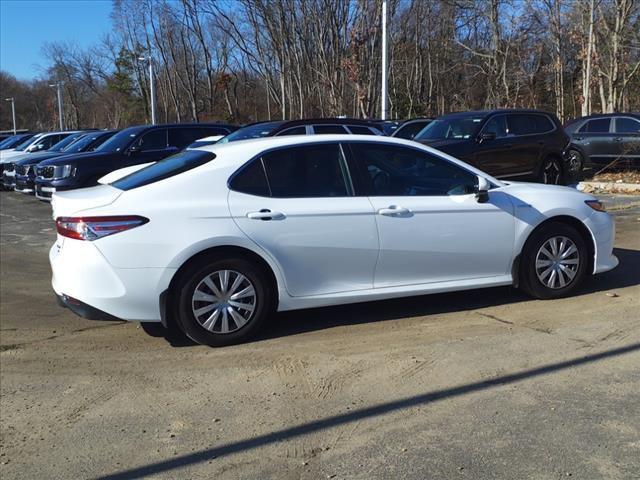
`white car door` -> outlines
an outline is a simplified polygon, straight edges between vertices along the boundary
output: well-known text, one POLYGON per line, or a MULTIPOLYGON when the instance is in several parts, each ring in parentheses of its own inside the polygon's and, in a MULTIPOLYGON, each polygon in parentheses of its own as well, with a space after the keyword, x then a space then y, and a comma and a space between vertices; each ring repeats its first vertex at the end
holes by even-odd
POLYGON ((477 183, 477 175, 433 154, 409 147, 360 143, 350 145, 352 153, 358 164, 375 211, 380 241, 380 256, 377 263, 374 282, 375 288, 475 279, 509 274, 513 256, 515 228, 512 201, 501 191, 491 191, 487 202, 479 203, 473 191, 477 183))
POLYGON ((341 147, 338 143, 321 143, 284 148, 266 153, 239 171, 230 181, 231 190, 228 199, 231 215, 241 230, 273 258, 281 268, 289 294, 293 296, 308 296, 367 289, 372 289, 374 271, 379 248, 375 217, 372 206, 366 197, 355 197, 341 147))

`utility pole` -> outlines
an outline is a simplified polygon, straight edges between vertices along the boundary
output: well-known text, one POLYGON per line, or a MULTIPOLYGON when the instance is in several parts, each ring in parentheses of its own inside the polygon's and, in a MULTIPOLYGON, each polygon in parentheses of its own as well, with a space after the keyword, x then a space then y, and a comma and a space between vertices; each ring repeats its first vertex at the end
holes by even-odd
POLYGON ((387 83, 387 14, 387 0, 383 0, 382 3, 382 68, 381 103, 381 119, 386 120, 388 115, 387 96, 388 92, 387 83))
POLYGON ((139 61, 148 61, 149 65, 150 89, 151 116, 151 123, 155 125, 156 123, 156 111, 155 88, 155 84, 153 66, 153 61, 150 55, 147 57, 139 57, 139 61))
POLYGON ((15 106, 15 102, 14 97, 9 97, 11 98, 6 98, 5 101, 9 101, 11 102, 12 110, 13 130, 14 135, 18 134, 17 133, 16 124, 15 106))
POLYGON ((57 97, 59 116, 59 123, 60 131, 64 131, 64 120, 63 113, 62 90, 62 82, 59 81, 54 84, 51 84, 48 86, 57 88, 57 97))

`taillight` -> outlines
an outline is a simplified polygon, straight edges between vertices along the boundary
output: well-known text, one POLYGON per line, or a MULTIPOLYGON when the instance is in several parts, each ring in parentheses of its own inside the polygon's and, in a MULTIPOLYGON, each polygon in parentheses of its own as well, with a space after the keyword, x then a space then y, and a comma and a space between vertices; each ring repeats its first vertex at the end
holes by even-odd
POLYGON ((148 219, 140 216, 104 216, 100 217, 60 217, 56 219, 56 228, 58 233, 65 237, 81 240, 91 241, 116 233, 125 231, 142 225, 148 222, 148 219))

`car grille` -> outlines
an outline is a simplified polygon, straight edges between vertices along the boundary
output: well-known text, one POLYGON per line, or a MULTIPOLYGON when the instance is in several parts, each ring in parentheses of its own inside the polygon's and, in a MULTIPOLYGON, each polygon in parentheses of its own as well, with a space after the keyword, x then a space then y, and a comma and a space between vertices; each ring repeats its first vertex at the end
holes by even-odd
POLYGON ((31 168, 31 165, 15 165, 15 171, 17 175, 28 175, 31 168))
POLYGON ((4 164, 4 171, 10 172, 14 171, 15 167, 16 166, 12 163, 7 163, 9 164, 4 164))
POLYGON ((37 170, 37 175, 43 178, 53 178, 54 174, 54 167, 52 166, 45 166, 43 167, 38 167, 37 170))

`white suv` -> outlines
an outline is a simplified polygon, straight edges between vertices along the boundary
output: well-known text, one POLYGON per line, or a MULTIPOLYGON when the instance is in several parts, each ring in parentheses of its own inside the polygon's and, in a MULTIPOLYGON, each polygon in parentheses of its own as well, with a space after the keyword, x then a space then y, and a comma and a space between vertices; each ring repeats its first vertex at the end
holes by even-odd
POLYGON ((502 182, 434 149, 405 140, 373 136, 331 135, 277 137, 228 143, 184 151, 107 185, 55 194, 52 200, 59 238, 50 251, 54 289, 63 305, 88 318, 114 318, 176 325, 196 342, 216 346, 242 341, 255 333, 271 312, 500 285, 518 285, 536 298, 556 298, 573 293, 585 276, 615 268, 613 221, 595 198, 565 187, 502 182))

